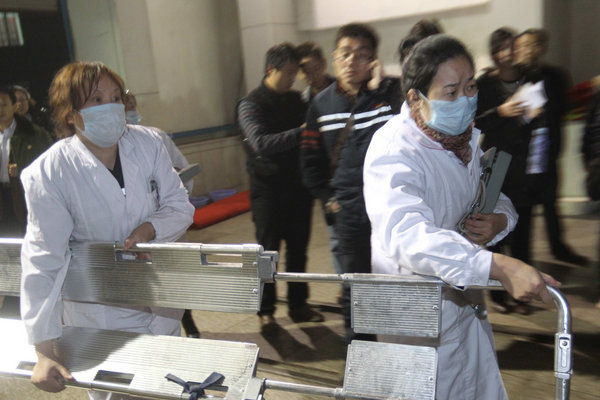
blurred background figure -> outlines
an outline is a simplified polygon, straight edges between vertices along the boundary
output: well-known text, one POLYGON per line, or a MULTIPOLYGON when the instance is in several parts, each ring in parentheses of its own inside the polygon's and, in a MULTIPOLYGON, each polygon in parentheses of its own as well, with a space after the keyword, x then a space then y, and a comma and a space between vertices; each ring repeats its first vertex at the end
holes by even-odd
POLYGON ((15 89, 0 88, 0 188, 0 237, 23 237, 25 231, 26 215, 26 209, 22 186, 19 178, 22 170, 26 167, 52 144, 52 138, 46 130, 16 113, 19 108, 15 94, 15 89))
MULTIPOLYGON (((595 96, 589 107, 589 113, 587 117, 582 146, 582 150, 586 172, 586 189, 587 193, 592 200, 596 201, 600 200, 600 91, 596 90, 595 96)), ((596 308, 600 308, 600 300, 596 304, 596 308)), ((600 285, 597 292, 600 294, 600 285)), ((600 252, 600 243, 598 249, 600 252)))
MULTIPOLYGON (((297 51, 300 58, 300 64, 299 75, 305 82, 308 86, 301 94, 302 99, 305 103, 309 104, 317 94, 334 82, 335 78, 326 73, 326 60, 323 55, 321 48, 313 42, 307 41, 297 47, 297 51)), ((343 273, 338 254, 338 240, 332 225, 327 224, 329 235, 330 250, 332 254, 332 261, 335 272, 339 274, 343 273)), ((324 214, 326 221, 328 217, 324 214)))
MULTIPOLYGON (((260 85, 238 103, 238 122, 244 138, 243 142, 247 155, 247 169, 250 179, 250 194, 252 218, 254 222, 257 242, 267 250, 279 251, 283 240, 286 246, 285 267, 287 272, 306 272, 307 251, 310 235, 313 198, 302 182, 299 164, 300 137, 305 121, 306 105, 301 99, 300 93, 292 89, 300 64, 300 58, 295 47, 289 43, 280 43, 270 48, 265 55, 264 78, 260 85)), ((325 318, 308 304, 309 290, 307 282, 287 282, 288 315, 294 322, 322 322, 325 318)), ((276 285, 268 282, 265 287, 259 314, 262 330, 267 331, 277 326, 274 317, 276 297, 276 285)))
MULTIPOLYGON (((159 136, 164 145, 171 160, 173 167, 178 171, 182 170, 190 165, 188 161, 178 148, 174 142, 168 134, 162 130, 156 127, 148 127, 159 136)), ((125 104, 126 120, 128 124, 139 125, 142 117, 137 108, 137 101, 135 95, 128 91, 126 92, 124 104, 125 104)), ((190 194, 191 196, 194 182, 193 179, 183 182, 189 196, 190 194)))
MULTIPOLYGON (((165 147, 170 158, 173 167, 177 172, 189 166, 189 163, 168 134, 160 129, 155 127, 147 127, 159 136, 165 147)), ((137 100, 134 94, 127 90, 125 96, 124 102, 125 108, 125 115, 127 124, 139 125, 142 117, 137 108, 137 100)), ((191 310, 185 309, 182 319, 182 323, 187 337, 196 338, 200 338, 200 333, 192 317, 191 310)), ((189 196, 192 194, 193 185, 194 181, 191 179, 183 183, 189 196)), ((180 240, 185 241, 185 233, 180 240)))
POLYGON ((423 19, 416 22, 405 37, 401 41, 398 47, 398 49, 400 64, 402 64, 414 46, 421 40, 427 37, 435 34, 439 34, 444 32, 437 19, 423 19))
MULTIPOLYGON (((477 115, 475 120, 476 126, 483 132, 484 138, 481 146, 484 151, 493 147, 511 154, 512 159, 501 191, 508 196, 517 208, 530 206, 529 197, 526 192, 525 172, 531 129, 522 117, 525 111, 524 105, 521 101, 513 100, 513 96, 523 82, 523 72, 513 64, 513 43, 516 32, 510 28, 502 27, 493 32, 489 40, 489 50, 494 66, 477 79, 477 86, 479 90, 477 115)), ((529 314, 529 308, 523 303, 518 302, 514 308, 506 302, 507 293, 503 291, 491 291, 492 306, 497 312, 504 313, 515 311, 521 314, 529 314)), ((523 255, 508 250, 518 247, 518 243, 511 246, 511 240, 520 236, 511 234, 490 250, 509 254, 524 261, 529 262, 523 255)), ((515 229, 519 229, 519 219, 515 229)))
POLYGON ((302 99, 305 103, 309 103, 316 95, 336 80, 326 73, 327 64, 320 47, 315 42, 307 41, 298 46, 296 49, 300 58, 299 77, 308 85, 301 95, 302 99))
POLYGON ((17 107, 16 114, 17 114, 42 127, 54 137, 52 121, 49 110, 46 106, 40 104, 33 98, 25 87, 17 85, 13 85, 11 88, 15 95, 17 107))
POLYGON ((567 73, 561 69, 544 63, 542 59, 546 52, 549 38, 546 31, 532 28, 524 31, 514 38, 514 63, 523 75, 523 84, 542 82, 547 100, 543 107, 536 112, 537 116, 529 123, 530 131, 530 138, 527 143, 527 157, 522 173, 525 177, 525 183, 522 187, 529 204, 518 205, 519 222, 513 234, 515 238, 511 241, 513 256, 530 263, 530 238, 532 205, 543 204, 545 225, 552 253, 558 260, 578 265, 587 265, 587 259, 577 254, 563 242, 562 231, 556 208, 558 181, 557 160, 561 151, 562 135, 562 124, 567 111, 567 91, 569 80, 567 73))

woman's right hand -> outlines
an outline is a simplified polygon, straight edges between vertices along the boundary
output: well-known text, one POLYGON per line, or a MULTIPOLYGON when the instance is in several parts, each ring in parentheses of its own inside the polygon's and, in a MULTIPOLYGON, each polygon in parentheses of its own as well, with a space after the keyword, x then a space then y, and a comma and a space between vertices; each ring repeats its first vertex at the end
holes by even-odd
POLYGON ((69 370, 60 363, 54 351, 52 340, 47 341, 36 344, 36 352, 38 360, 33 369, 33 373, 31 377, 31 382, 38 388, 48 392, 59 392, 65 389, 64 380, 74 380, 69 370))
POLYGON ((513 97, 508 98, 503 104, 497 107, 497 111, 500 116, 504 118, 510 118, 522 115, 526 112, 527 108, 523 101, 514 100, 513 97))
POLYGON ((497 253, 493 253, 492 264, 489 278, 498 280, 509 293, 517 300, 526 302, 534 299, 539 300, 549 305, 554 304, 551 296, 545 285, 549 285, 555 287, 559 287, 561 283, 548 274, 542 273, 533 267, 517 259, 497 253))

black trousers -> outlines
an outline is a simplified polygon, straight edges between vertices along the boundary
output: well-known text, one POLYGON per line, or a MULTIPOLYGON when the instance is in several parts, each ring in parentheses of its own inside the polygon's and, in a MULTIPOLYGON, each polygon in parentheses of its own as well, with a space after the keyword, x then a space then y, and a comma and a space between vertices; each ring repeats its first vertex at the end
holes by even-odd
MULTIPOLYGON (((338 258, 343 273, 371 273, 371 247, 370 243, 371 229, 370 223, 365 213, 364 218, 357 218, 356 212, 353 213, 346 210, 342 210, 335 215, 335 222, 334 226, 338 239, 338 249, 337 247, 338 258)), ((351 329, 351 294, 350 287, 344 285, 340 302, 342 309, 346 331, 347 341, 356 338, 351 329)))
MULTIPOLYGON (((306 272, 307 250, 310 234, 313 199, 311 195, 300 183, 296 185, 288 184, 268 189, 251 185, 251 208, 253 221, 255 225, 257 242, 267 250, 280 251, 281 241, 285 241, 286 251, 285 263, 287 272, 306 272)), ((297 308, 305 305, 309 295, 307 282, 289 282, 287 295, 289 308, 297 308)), ((275 283, 266 283, 264 289, 260 315, 272 315, 275 310, 276 292, 275 283)))
POLYGON ((13 194, 9 183, 0 183, 0 203, 2 208, 0 211, 0 237, 23 237, 25 232, 25 221, 19 221, 19 219, 15 213, 15 206, 13 202, 13 194))
MULTIPOLYGON (((521 260, 527 263, 531 263, 531 228, 532 206, 525 206, 523 207, 516 207, 516 210, 519 215, 519 219, 516 226, 509 239, 512 256, 521 260)), ((557 213, 555 201, 543 202, 543 207, 546 230, 551 250, 555 256, 565 251, 565 245, 562 239, 562 230, 557 213)))

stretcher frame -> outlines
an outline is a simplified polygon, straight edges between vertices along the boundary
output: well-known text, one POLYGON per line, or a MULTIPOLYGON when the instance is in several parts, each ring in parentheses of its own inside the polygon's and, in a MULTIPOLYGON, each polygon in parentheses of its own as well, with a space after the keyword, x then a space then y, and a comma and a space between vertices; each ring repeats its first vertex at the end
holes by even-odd
MULTIPOLYGON (((230 312, 255 312, 259 309, 264 282, 295 281, 344 283, 352 288, 352 321, 355 332, 435 338, 439 336, 441 312, 441 289, 446 285, 438 279, 428 277, 368 274, 301 274, 276 272, 277 253, 264 251, 260 245, 209 245, 193 243, 139 244, 135 250, 124 251, 118 243, 78 243, 70 244, 72 259, 63 288, 63 297, 67 299, 117 304, 160 306, 230 312), (240 257, 242 262, 218 262, 222 258, 240 257), (137 253, 144 253, 147 257, 140 259, 137 253)), ((144 335, 80 328, 65 328, 67 341, 71 347, 79 338, 104 337, 123 344, 122 351, 140 351, 135 341, 142 341, 150 348, 162 341, 176 341, 181 348, 173 359, 189 364, 188 354, 199 354, 190 368, 181 368, 174 363, 166 368, 181 374, 184 380, 202 382, 213 367, 201 354, 211 354, 207 349, 214 345, 222 359, 232 359, 232 365, 214 365, 227 372, 226 381, 214 387, 213 396, 234 400, 261 400, 265 391, 270 389, 343 399, 385 399, 389 398, 434 399, 437 362, 437 354, 434 347, 355 341, 348 347, 343 388, 331 388, 278 381, 255 377, 259 349, 253 344, 144 335), (233 356, 240 346, 245 357, 233 356), (390 362, 394 367, 390 374, 390 362)), ((141 368, 133 372, 117 367, 105 353, 95 361, 94 369, 81 374, 86 378, 69 385, 160 399, 189 398, 179 388, 162 382, 156 388, 150 384, 159 375, 145 376, 150 368, 141 368), (123 376, 132 377, 125 386, 123 376), (98 379, 99 371, 105 374, 98 379), (146 383, 136 386, 138 381, 146 383)), ((555 353, 556 399, 568 400, 572 367, 572 342, 570 309, 563 296, 555 289, 549 288, 558 310, 558 331, 555 336, 555 353)), ((0 239, 0 294, 17 295, 20 276, 20 246, 23 239, 0 239)), ((22 343, 21 353, 29 356, 7 366, 0 362, 0 375, 27 378, 35 356, 31 346, 22 343)), ((487 289, 500 289, 498 282, 491 282, 487 289)), ((14 338, 0 339, 0 343, 14 344, 14 338)), ((15 323, 0 320, 0 326, 15 323)), ((66 353, 78 356, 72 348, 66 353)))

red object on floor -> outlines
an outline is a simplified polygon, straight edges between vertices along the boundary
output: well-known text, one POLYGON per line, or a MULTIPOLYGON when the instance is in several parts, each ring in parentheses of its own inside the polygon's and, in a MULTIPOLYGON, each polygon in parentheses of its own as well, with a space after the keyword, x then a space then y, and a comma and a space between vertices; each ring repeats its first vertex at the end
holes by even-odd
POLYGON ((196 209, 193 219, 193 223, 189 229, 200 229, 222 221, 250 210, 250 206, 249 191, 247 190, 226 198, 207 205, 203 207, 196 209))

